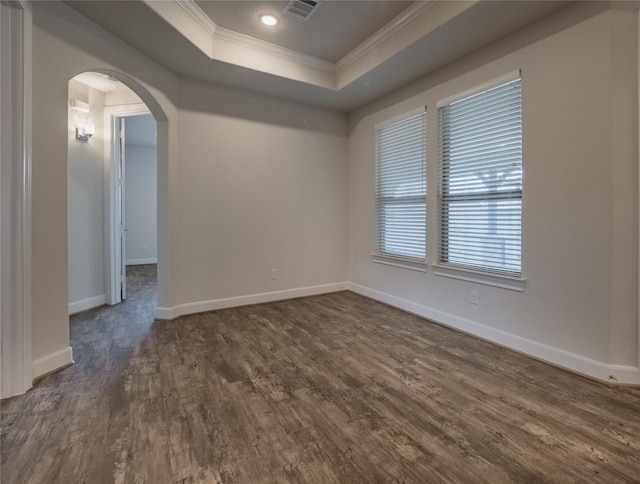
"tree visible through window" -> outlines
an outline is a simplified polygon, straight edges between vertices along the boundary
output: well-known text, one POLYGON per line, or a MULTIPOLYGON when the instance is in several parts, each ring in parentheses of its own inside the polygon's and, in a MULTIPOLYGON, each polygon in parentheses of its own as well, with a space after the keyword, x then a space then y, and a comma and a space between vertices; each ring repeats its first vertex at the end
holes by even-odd
POLYGON ((426 198, 426 111, 408 116, 401 120, 376 126, 376 254, 419 262, 425 262, 426 198))
POLYGON ((517 79, 445 105, 439 109, 441 173, 441 206, 440 263, 509 275, 521 275, 522 146, 521 81, 517 79))

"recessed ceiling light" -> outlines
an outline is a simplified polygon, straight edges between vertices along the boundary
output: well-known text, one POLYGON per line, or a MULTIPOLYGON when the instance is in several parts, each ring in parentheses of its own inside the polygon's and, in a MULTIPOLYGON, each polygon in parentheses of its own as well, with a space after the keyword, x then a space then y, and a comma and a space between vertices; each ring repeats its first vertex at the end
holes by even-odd
POLYGON ((261 15, 260 16, 260 21, 265 25, 270 26, 274 26, 279 22, 278 18, 270 14, 263 14, 261 15))

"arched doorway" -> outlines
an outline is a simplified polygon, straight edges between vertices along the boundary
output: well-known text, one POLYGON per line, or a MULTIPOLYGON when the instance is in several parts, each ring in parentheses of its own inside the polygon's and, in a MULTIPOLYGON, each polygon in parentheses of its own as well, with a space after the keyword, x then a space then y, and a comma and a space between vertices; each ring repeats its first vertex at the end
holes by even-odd
POLYGON ((109 74, 90 71, 79 74, 69 81, 68 171, 68 261, 69 313, 73 314, 105 304, 117 304, 126 298, 126 265, 143 262, 157 264, 157 132, 155 118, 143 100, 124 82, 109 74), (131 233, 139 244, 141 240, 146 256, 127 254, 133 251, 133 243, 126 243, 130 228, 136 228, 131 233), (136 203, 127 204, 127 191, 135 195, 136 203), (135 216, 127 223, 128 210, 135 216), (136 218, 143 226, 132 227, 136 218), (150 120, 151 124, 139 123, 144 119, 150 120), (128 153, 133 154, 128 168, 128 153), (147 170, 145 174, 140 174, 140 167, 147 170), (127 173, 136 174, 128 180, 127 173), (140 210, 147 211, 141 216, 140 210))

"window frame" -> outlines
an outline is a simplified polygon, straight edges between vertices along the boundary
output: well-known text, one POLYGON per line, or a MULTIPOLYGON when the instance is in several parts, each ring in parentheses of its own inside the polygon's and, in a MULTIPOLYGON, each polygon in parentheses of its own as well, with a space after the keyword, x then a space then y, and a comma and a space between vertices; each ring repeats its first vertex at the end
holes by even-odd
MULTIPOLYGON (((519 291, 523 291, 526 280, 523 276, 522 237, 522 207, 523 193, 522 187, 523 177, 520 180, 521 189, 490 194, 488 190, 485 194, 462 193, 457 195, 449 195, 445 201, 445 190, 443 144, 441 110, 453 103, 458 102, 514 81, 520 80, 520 114, 522 123, 522 78, 519 70, 442 100, 436 103, 439 135, 438 148, 438 167, 439 171, 438 182, 438 249, 437 262, 431 265, 434 274, 451 278, 519 291), (519 256, 520 271, 497 270, 488 266, 484 268, 479 264, 475 265, 451 262, 443 259, 443 255, 448 244, 445 239, 446 224, 443 222, 446 217, 446 210, 455 199, 462 200, 478 199, 493 200, 520 200, 520 228, 519 232, 520 252, 519 256)), ((521 128, 520 134, 522 146, 523 129, 521 128)))
POLYGON ((374 251, 371 256, 374 262, 387 265, 425 272, 427 267, 427 183, 426 179, 427 165, 427 109, 425 105, 419 108, 375 125, 374 141, 375 145, 375 170, 374 193, 374 251), (393 126, 417 117, 421 117, 422 132, 421 145, 422 155, 422 173, 419 181, 422 185, 422 195, 408 195, 404 197, 384 197, 381 193, 380 166, 381 162, 379 150, 379 143, 380 130, 393 126), (424 231, 423 235, 424 251, 423 257, 414 257, 384 250, 381 239, 384 228, 381 224, 383 198, 391 198, 386 202, 397 203, 404 198, 406 204, 422 204, 424 208, 424 231))

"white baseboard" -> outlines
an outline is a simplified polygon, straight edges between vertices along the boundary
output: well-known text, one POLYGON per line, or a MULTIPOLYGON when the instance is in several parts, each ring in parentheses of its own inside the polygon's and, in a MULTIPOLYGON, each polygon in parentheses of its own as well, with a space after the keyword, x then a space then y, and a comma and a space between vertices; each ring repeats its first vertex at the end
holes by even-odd
POLYGON ((629 366, 608 364, 494 328, 477 322, 435 309, 386 293, 354 283, 344 282, 241 296, 183 304, 171 307, 157 307, 155 317, 159 319, 168 320, 184 315, 239 306, 255 304, 346 290, 352 291, 452 328, 489 341, 535 358, 589 377, 608 382, 640 385, 640 368, 629 366))
POLYGON ((640 368, 630 366, 614 365, 608 364, 525 338, 432 308, 392 295, 354 283, 347 283, 347 289, 433 321, 486 340, 580 374, 604 381, 617 383, 634 384, 640 384, 640 368))
POLYGON ((37 360, 33 361, 33 379, 36 380, 36 379, 73 364, 72 351, 72 347, 67 347, 67 348, 50 354, 37 360))
POLYGON ((321 294, 346 290, 348 282, 336 283, 299 288, 227 298, 190 303, 178 305, 170 308, 157 307, 155 317, 158 319, 169 320, 184 315, 227 308, 275 301, 294 298, 321 294))
POLYGON ((157 258, 149 258, 145 259, 136 259, 126 260, 125 264, 128 266, 131 265, 138 265, 153 264, 157 264, 157 258))
POLYGON ((102 295, 96 296, 79 301, 71 303, 69 303, 69 315, 71 315, 106 304, 106 295, 102 295))

